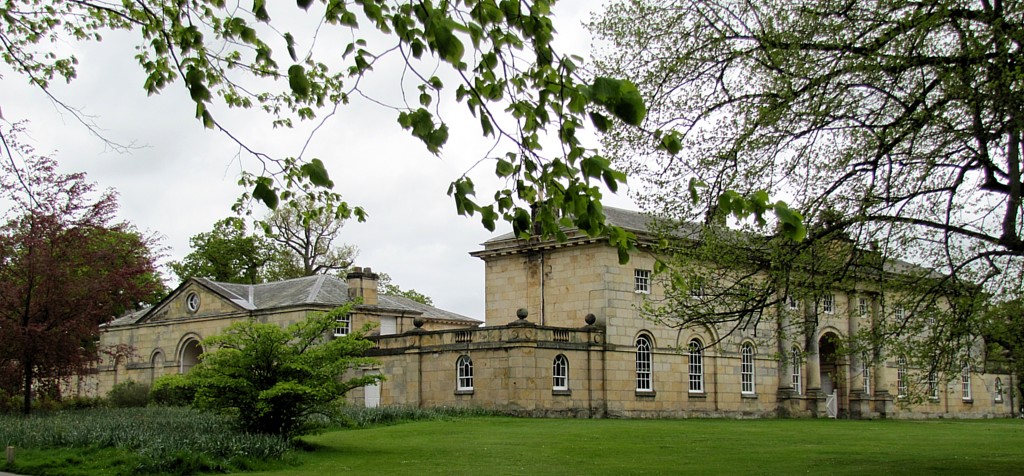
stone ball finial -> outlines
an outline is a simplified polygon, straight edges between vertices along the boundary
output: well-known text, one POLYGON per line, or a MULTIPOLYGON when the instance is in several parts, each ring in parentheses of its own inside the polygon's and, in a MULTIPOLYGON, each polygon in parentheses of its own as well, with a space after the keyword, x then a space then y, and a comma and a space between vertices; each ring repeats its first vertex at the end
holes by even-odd
POLYGON ((593 325, 596 321, 596 316, 592 313, 588 313, 585 317, 585 321, 587 325, 593 325))
POLYGON ((528 316, 528 310, 525 308, 519 308, 516 313, 517 317, 521 320, 525 320, 528 316))
POLYGON ((421 317, 416 317, 413 319, 413 323, 415 327, 415 328, 420 329, 422 328, 425 322, 425 320, 421 317))

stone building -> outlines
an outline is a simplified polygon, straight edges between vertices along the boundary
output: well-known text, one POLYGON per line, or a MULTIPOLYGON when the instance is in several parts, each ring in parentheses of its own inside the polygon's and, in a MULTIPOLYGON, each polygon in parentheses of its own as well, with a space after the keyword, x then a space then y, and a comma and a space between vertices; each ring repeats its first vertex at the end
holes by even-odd
POLYGON ((204 338, 221 333, 230 324, 247 319, 276 323, 286 326, 305 319, 312 313, 327 312, 358 297, 361 302, 335 330, 335 335, 343 335, 371 321, 378 326, 374 334, 402 333, 414 328, 413 320, 418 318, 424 329, 438 330, 477 327, 480 321, 397 296, 378 295, 377 278, 370 268, 355 268, 345 280, 332 276, 320 275, 253 285, 216 282, 205 278, 196 278, 185 281, 157 305, 116 319, 105 326, 101 334, 101 348, 114 349, 113 354, 100 365, 95 378, 85 380, 79 385, 91 387, 79 390, 92 394, 105 394, 116 383, 131 380, 148 384, 163 374, 187 372, 198 361, 204 338))
MULTIPOLYGON (((136 349, 134 354, 101 366, 96 391, 103 392, 125 379, 147 382, 164 373, 187 371, 202 351, 200 341, 238 320, 250 318, 287 325, 313 312, 326 311, 357 296, 363 301, 347 322, 339 323, 339 335, 370 320, 380 326, 372 354, 381 364, 361 371, 384 374, 386 381, 348 393, 350 403, 369 406, 386 405, 480 407, 526 415, 591 417, 830 416, 861 418, 996 417, 1012 415, 1011 376, 968 365, 962 375, 936 382, 923 404, 910 405, 905 397, 912 369, 895 356, 864 360, 840 354, 835 343, 884 318, 878 293, 855 285, 828 293, 817 327, 808 335, 778 338, 777 319, 768 319, 737 333, 703 326, 675 328, 643 318, 640 308, 645 299, 659 299, 664 292, 653 278, 654 258, 648 251, 634 254, 627 265, 619 264, 617 251, 603 239, 570 232, 565 242, 519 240, 510 234, 491 239, 471 255, 484 261, 486 272, 486 323, 401 298, 376 295, 376 277, 370 269, 357 269, 344 281, 326 275, 258 285, 222 284, 203 279, 188 280, 156 307, 112 322, 103 332, 103 345, 136 349)), ((647 239, 648 218, 633 211, 605 208, 608 221, 647 239)), ((809 312, 801 302, 792 302, 778 309, 783 313, 809 312)))
MULTIPOLYGON (((644 299, 659 299, 664 292, 652 278, 655 257, 646 252, 634 253, 627 265, 619 264, 617 251, 602 239, 571 233, 565 242, 517 240, 511 233, 485 242, 483 249, 470 254, 483 260, 486 267, 486 324, 482 328, 440 331, 418 328, 404 334, 378 337, 375 351, 387 380, 371 392, 385 405, 482 407, 528 415, 567 415, 583 417, 832 416, 860 418, 992 417, 1012 415, 1011 375, 989 373, 968 364, 962 375, 936 381, 923 404, 910 405, 907 398, 912 370, 899 358, 860 359, 840 354, 836 343, 883 318, 879 291, 856 284, 826 295, 814 334, 778 339, 778 320, 763 319, 756 326, 730 333, 704 326, 677 328, 647 320, 639 312, 644 299)), ((637 234, 643 245, 649 224, 644 214, 606 207, 607 220, 637 234)), ((807 312, 806 303, 790 302, 778 311, 784 313, 807 312)))

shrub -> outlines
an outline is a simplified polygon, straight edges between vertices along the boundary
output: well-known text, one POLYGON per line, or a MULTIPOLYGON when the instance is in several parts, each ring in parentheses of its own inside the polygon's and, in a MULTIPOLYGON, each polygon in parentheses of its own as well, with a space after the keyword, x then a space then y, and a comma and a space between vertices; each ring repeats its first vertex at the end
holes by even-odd
POLYGON ((240 425, 247 432, 279 435, 288 439, 312 430, 310 417, 323 411, 324 407, 339 401, 348 390, 377 382, 384 377, 377 375, 366 375, 345 380, 338 377, 349 371, 376 362, 362 356, 373 344, 357 333, 334 339, 327 338, 337 324, 337 318, 351 310, 351 303, 325 314, 315 315, 282 329, 279 325, 262 323, 251 320, 236 323, 227 327, 221 335, 208 337, 204 342, 205 353, 201 362, 190 371, 189 378, 197 384, 196 405, 237 417, 240 425))
POLYGON ((111 406, 118 408, 141 407, 148 405, 150 389, 148 385, 131 380, 114 385, 114 386, 107 395, 107 399, 111 406))
POLYGON ((184 375, 177 374, 163 376, 155 380, 150 391, 150 398, 152 402, 159 405, 174 406, 191 406, 195 398, 196 390, 194 383, 184 375))

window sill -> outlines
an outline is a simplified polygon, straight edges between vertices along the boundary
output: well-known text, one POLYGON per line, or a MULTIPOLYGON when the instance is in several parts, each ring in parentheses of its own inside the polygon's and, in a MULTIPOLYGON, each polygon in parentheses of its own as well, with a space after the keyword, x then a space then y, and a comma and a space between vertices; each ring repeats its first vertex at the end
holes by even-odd
POLYGON ((653 398, 656 396, 656 392, 653 390, 636 390, 634 394, 638 397, 653 398))
POLYGON ((691 399, 698 399, 702 400, 707 398, 707 394, 702 392, 690 392, 692 393, 688 393, 688 398, 691 399))
POLYGON ((572 393, 570 389, 552 389, 552 395, 557 396, 571 396, 572 393))
POLYGON ((928 397, 928 401, 932 403, 939 403, 940 401, 941 400, 937 397, 928 397))
POLYGON ((755 393, 741 393, 741 398, 743 399, 756 400, 760 397, 755 393))
POLYGON ((461 389, 455 391, 455 395, 472 395, 474 394, 474 390, 472 389, 461 389))
POLYGON ((964 398, 963 400, 962 398, 962 403, 967 404, 973 404, 973 399, 971 398, 964 398))

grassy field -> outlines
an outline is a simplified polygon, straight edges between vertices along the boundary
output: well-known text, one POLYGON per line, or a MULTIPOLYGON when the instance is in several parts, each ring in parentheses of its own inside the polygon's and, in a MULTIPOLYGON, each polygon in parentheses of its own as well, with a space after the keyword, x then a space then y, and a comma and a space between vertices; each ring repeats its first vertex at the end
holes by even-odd
POLYGON ((1017 420, 951 421, 721 420, 589 420, 523 419, 488 417, 449 421, 415 422, 369 429, 336 431, 305 438, 315 449, 296 455, 297 465, 258 475, 409 474, 462 474, 471 475, 534 474, 568 475, 629 474, 1018 474, 1024 471, 1024 422, 1017 420))
POLYGON ((411 474, 491 475, 700 474, 982 474, 1003 475, 1024 473, 1024 420, 847 421, 843 420, 599 420, 523 419, 454 412, 392 409, 362 410, 347 414, 343 421, 361 428, 336 430, 302 438, 302 449, 288 450, 282 440, 238 434, 224 418, 183 408, 150 408, 142 409, 104 409, 64 412, 27 419, 0 415, 0 445, 18 445, 18 465, 8 468, 0 460, 0 469, 26 474, 75 475, 195 474, 203 471, 236 472, 263 468, 258 475, 411 474))

